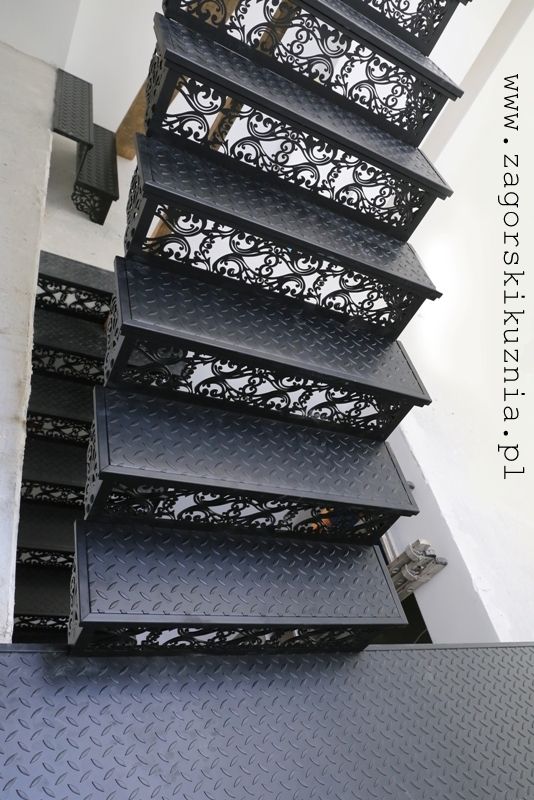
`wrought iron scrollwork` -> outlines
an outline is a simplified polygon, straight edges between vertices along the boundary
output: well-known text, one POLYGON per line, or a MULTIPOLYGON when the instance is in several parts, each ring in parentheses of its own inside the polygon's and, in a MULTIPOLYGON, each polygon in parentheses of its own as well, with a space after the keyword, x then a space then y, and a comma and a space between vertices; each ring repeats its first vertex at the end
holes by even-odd
POLYGON ((159 346, 143 339, 137 340, 122 378, 147 387, 194 394, 211 399, 240 403, 269 411, 332 423, 346 425, 363 434, 374 435, 393 429, 411 407, 409 402, 387 400, 369 392, 355 390, 348 385, 331 383, 280 371, 276 373, 264 366, 255 366, 172 346, 159 346))
POLYGON ((28 548, 18 548, 17 553, 17 564, 25 566, 33 566, 71 569, 73 565, 73 554, 60 551, 32 549, 28 548))
POLYGON ((363 0, 364 3, 416 37, 422 39, 429 38, 440 26, 450 5, 451 0, 363 0))
POLYGON ((113 516, 138 517, 172 522, 189 529, 204 529, 213 527, 262 532, 266 531, 296 536, 336 536, 349 539, 355 538, 362 543, 372 542, 396 520, 396 515, 389 513, 357 508, 341 510, 336 508, 312 507, 308 504, 281 496, 266 499, 230 492, 180 490, 161 485, 131 486, 116 483, 106 499, 105 513, 113 516))
POLYGON ((274 243, 244 231, 189 213, 161 205, 156 209, 156 218, 163 222, 165 232, 155 237, 145 239, 141 248, 147 253, 186 263, 224 277, 237 280, 311 303, 342 314, 357 317, 363 322, 387 332, 395 330, 405 318, 409 319, 420 304, 421 300, 406 288, 381 281, 378 277, 362 274, 322 258, 317 254, 299 252, 295 248, 274 243))
POLYGON ((94 189, 91 189, 76 182, 71 197, 73 203, 77 210, 89 216, 90 220, 97 224, 102 224, 105 220, 111 204, 111 200, 94 189))
POLYGON ((181 82, 179 94, 162 121, 163 129, 206 145, 229 157, 274 174, 278 177, 311 191, 315 191, 332 202, 340 203, 356 211, 366 219, 399 231, 408 229, 421 212, 425 201, 425 190, 413 182, 356 155, 351 154, 292 125, 287 124, 252 107, 243 105, 212 87, 193 78, 181 82))
POLYGON ((28 615, 19 615, 14 616, 14 626, 16 631, 35 632, 43 633, 44 632, 56 633, 67 632, 68 617, 64 616, 28 615))
POLYGON ((40 274, 38 280, 36 306, 40 308, 65 310, 74 313, 93 319, 104 320, 109 312, 109 306, 110 298, 108 294, 91 288, 73 286, 63 281, 40 274))
POLYGON ((126 212, 127 218, 127 223, 125 237, 125 251, 128 252, 131 246, 135 234, 139 216, 144 198, 143 197, 138 168, 136 167, 132 176, 129 193, 126 212))
POLYGON ((37 502, 56 505, 62 505, 79 507, 83 507, 83 489, 66 485, 60 485, 46 482, 22 480, 21 499, 24 501, 37 502))
POLYGON ((82 421, 73 420, 49 415, 30 412, 27 417, 27 434, 37 438, 51 439, 57 441, 61 441, 86 447, 89 440, 90 424, 82 421))
POLYGON ((36 344, 33 349, 32 356, 32 364, 34 372, 55 374, 63 377, 74 378, 90 383, 103 383, 103 364, 101 359, 78 353, 74 353, 36 344))

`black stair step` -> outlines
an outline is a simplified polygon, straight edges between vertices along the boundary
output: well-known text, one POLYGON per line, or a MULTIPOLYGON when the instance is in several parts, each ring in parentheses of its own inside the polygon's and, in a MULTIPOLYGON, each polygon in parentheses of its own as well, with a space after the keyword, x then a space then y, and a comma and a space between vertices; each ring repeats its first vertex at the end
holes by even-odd
POLYGON ((84 449, 76 445, 32 439, 28 439, 25 450, 23 468, 21 497, 23 501, 42 504, 65 505, 80 508, 83 504, 83 491, 86 475, 86 453, 84 449))
POLYGON ((227 285, 222 286, 208 277, 204 278, 131 260, 116 259, 117 303, 110 318, 105 373, 108 384, 126 383, 179 396, 193 395, 204 401, 247 407, 257 413, 291 418, 384 440, 413 406, 431 402, 402 346, 366 331, 351 331, 341 318, 326 317, 310 307, 297 316, 292 313, 292 304, 264 293, 260 297, 245 289, 238 293, 227 285))
POLYGON ((40 258, 36 307, 72 314, 99 321, 104 321, 108 315, 114 283, 112 272, 42 250, 40 258))
POLYGON ((52 128, 54 132, 76 141, 81 148, 83 153, 87 154, 94 144, 93 105, 93 93, 91 84, 61 69, 57 69, 53 122, 52 128))
POLYGON ((37 503, 21 502, 17 546, 24 549, 59 551, 66 552, 74 552, 74 521, 83 517, 83 509, 75 507, 49 506, 45 508, 37 503))
POLYGON ((429 54, 437 42, 460 3, 466 4, 472 0, 441 0, 429 3, 428 0, 419 0, 415 2, 407 3, 397 0, 393 2, 389 0, 344 0, 353 8, 389 30, 425 55, 429 54))
POLYGON ((437 197, 445 198, 451 194, 450 188, 421 152, 366 122, 358 112, 341 108, 330 100, 293 83, 194 30, 157 15, 154 24, 159 45, 153 59, 149 84, 154 87, 149 100, 148 133, 184 137, 208 147, 249 169, 260 168, 280 178, 300 192, 312 192, 326 205, 360 218, 366 224, 385 230, 402 239, 408 238, 437 197))
POLYGON ((405 615, 378 548, 321 541, 304 541, 253 536, 172 531, 146 526, 91 522, 76 525, 76 582, 73 590, 69 642, 80 649, 149 650, 174 652, 189 648, 224 652, 250 650, 360 650, 383 628, 406 624, 405 615))
POLYGON ((165 15, 190 25, 201 25, 208 34, 221 38, 229 47, 237 48, 302 84, 324 92, 367 115, 383 128, 414 144, 420 143, 448 99, 455 99, 463 93, 436 65, 419 51, 340 0, 293 0, 275 5, 269 0, 253 4, 221 0, 216 9, 206 0, 163 0, 165 15))
POLYGON ((351 435, 223 410, 217 410, 196 404, 98 387, 95 391, 96 436, 89 446, 86 515, 92 519, 100 515, 151 519, 185 528, 218 527, 299 536, 356 539, 360 544, 374 543, 399 516, 418 513, 414 501, 387 444, 357 438, 351 435))
POLYGON ((179 658, 95 656, 83 659, 61 648, 0 645, 0 684, 3 722, 0 731, 0 761, 7 798, 94 798, 115 791, 117 800, 149 798, 212 800, 253 798, 285 800, 488 800, 494 798, 529 800, 534 794, 532 751, 534 705, 526 701, 525 689, 534 682, 534 647, 530 645, 372 647, 356 655, 317 654, 225 656, 185 654, 179 658), (32 751, 21 765, 21 751, 32 751))
POLYGON ((326 311, 345 314, 391 335, 399 333, 426 298, 437 298, 439 294, 423 269, 413 249, 408 245, 289 192, 266 176, 252 177, 177 144, 173 147, 151 138, 138 137, 138 168, 133 178, 128 207, 128 226, 125 242, 126 255, 154 255, 185 262, 211 272, 318 305, 326 311), (155 224, 165 219, 161 231, 155 224))
POLYGON ((106 335, 103 323, 84 319, 39 308, 36 308, 34 316, 34 341, 32 355, 32 364, 34 373, 46 374, 64 378, 70 378, 91 384, 103 381, 103 362, 106 345, 106 335))
POLYGON ((65 641, 70 602, 70 586, 71 574, 69 569, 59 569, 34 566, 18 565, 16 571, 15 596, 15 612, 13 642, 65 641))
POLYGON ((94 124, 94 145, 86 155, 82 147, 78 147, 77 160, 77 174, 73 189, 72 200, 78 210, 88 215, 93 223, 103 225, 105 221, 112 202, 119 199, 119 191, 115 132, 94 124))
POLYGON ((92 399, 92 387, 88 384, 75 382, 44 374, 36 373, 32 378, 27 418, 27 435, 52 440, 87 446, 92 419, 93 404, 92 399))

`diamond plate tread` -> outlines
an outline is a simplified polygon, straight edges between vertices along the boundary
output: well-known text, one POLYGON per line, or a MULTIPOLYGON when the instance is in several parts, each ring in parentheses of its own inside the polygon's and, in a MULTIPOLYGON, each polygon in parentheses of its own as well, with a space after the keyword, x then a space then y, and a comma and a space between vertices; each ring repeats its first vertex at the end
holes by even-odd
POLYGON ((40 252, 39 273, 66 283, 84 288, 90 288, 108 294, 111 298, 114 288, 113 273, 109 270, 103 269, 56 254, 45 251, 40 252))
POLYGON ((209 218, 216 217, 256 229, 269 240, 279 237, 292 244, 347 265, 349 269, 364 269, 408 285, 420 295, 434 299, 440 295, 424 271, 414 250, 410 245, 359 224, 331 210, 321 207, 306 199, 287 192, 266 175, 260 177, 245 175, 226 164, 217 163, 176 143, 172 147, 160 141, 138 135, 137 140, 139 174, 144 194, 158 201, 174 203, 179 206, 185 204, 201 210, 209 218))
POLYGON ((74 548, 74 521, 83 517, 83 512, 78 508, 54 506, 48 506, 45 512, 42 507, 32 503, 21 502, 17 543, 19 547, 34 549, 53 550, 72 552, 74 548))
POLYGON ((57 484, 71 486, 84 487, 86 476, 86 454, 85 449, 72 445, 35 439, 28 439, 26 445, 23 466, 23 480, 57 484))
POLYGON ((35 566, 18 565, 16 571, 15 594, 15 616, 20 615, 65 616, 69 614, 70 596, 70 571, 65 569, 57 569, 35 566))
POLYGON ((383 51, 388 53, 398 61, 410 67, 412 71, 418 73, 439 87, 453 98, 461 97, 463 92, 433 61, 415 48, 352 7, 344 0, 304 0, 308 6, 331 18, 334 22, 358 36, 364 37, 367 41, 383 51))
POLYGON ((92 146, 94 141, 93 124, 93 107, 92 88, 91 84, 59 68, 57 72, 53 122, 53 130, 62 135, 88 147, 92 146))
POLYGON ((76 556, 81 602, 81 624, 86 617, 93 625, 115 620, 127 624, 185 624, 190 623, 256 625, 264 623, 344 625, 402 624, 406 621, 397 594, 390 580, 378 548, 318 541, 289 540, 270 537, 171 531, 150 526, 87 522, 76 525, 76 556))
POLYGON ((157 14, 155 18, 155 27, 160 53, 165 59, 190 73, 222 86, 230 92, 238 92, 249 105, 262 107, 278 116, 290 117, 302 128, 314 130, 353 150, 357 150, 430 187, 441 197, 449 196, 452 191, 428 160, 417 148, 401 142, 392 135, 382 131, 364 120, 358 112, 341 108, 334 102, 290 81, 278 74, 249 60, 243 56, 192 29, 157 14))
POLYGON ((114 200, 119 199, 119 191, 115 134, 111 131, 98 125, 94 125, 94 145, 85 158, 76 178, 76 184, 81 184, 106 195, 114 200))
POLYGON ((34 344, 64 351, 74 352, 98 358, 104 358, 106 346, 106 336, 103 324, 52 311, 36 308, 34 315, 34 344))
POLYGON ((30 397, 28 411, 35 413, 89 422, 93 416, 93 410, 92 387, 86 384, 69 381, 36 373, 32 376, 30 397))
POLYGON ((177 339, 226 351, 229 356, 242 355, 303 371, 346 381, 408 396, 417 404, 429 403, 430 399, 404 351, 398 343, 365 331, 351 329, 343 319, 325 316, 311 307, 295 316, 292 302, 264 293, 260 295, 244 290, 238 293, 230 287, 176 270, 153 266, 135 260, 116 258, 117 294, 121 310, 123 336, 145 332, 167 337, 166 342, 170 344, 177 339))
POLYGON ((292 423, 221 410, 215 414, 211 408, 195 404, 117 390, 95 388, 95 399, 99 471, 107 477, 129 475, 140 481, 154 480, 193 485, 222 487, 245 491, 393 510, 406 514, 416 513, 417 508, 387 445, 383 443, 359 439, 347 434, 307 427, 292 423))
POLYGON ((145 797, 160 800, 267 800, 489 800, 525 800, 534 796, 534 709, 527 696, 534 679, 534 646, 370 648, 356 655, 197 656, 163 657, 82 657, 69 655, 65 648, 3 645, 0 650, 0 743, 1 785, 7 798, 62 800, 140 800, 145 797))

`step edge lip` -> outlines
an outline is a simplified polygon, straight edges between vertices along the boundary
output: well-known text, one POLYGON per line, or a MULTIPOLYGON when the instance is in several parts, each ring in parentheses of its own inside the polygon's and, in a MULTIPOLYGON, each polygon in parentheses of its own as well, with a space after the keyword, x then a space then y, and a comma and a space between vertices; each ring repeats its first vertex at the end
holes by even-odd
MULTIPOLYGON (((108 479, 117 478, 134 479, 136 483, 148 480, 161 484, 169 488, 176 486, 182 486, 219 488, 227 490, 231 489, 260 496, 272 497, 281 495, 306 501, 326 503, 331 502, 339 505, 377 510, 383 510, 408 516, 419 513, 417 508, 409 493, 406 505, 387 505, 379 502, 373 503, 360 501, 356 498, 352 499, 331 493, 325 493, 320 496, 302 492, 298 494, 293 490, 289 492, 281 487, 274 487, 270 490, 242 481, 226 481, 220 478, 216 480, 208 476, 200 476, 184 475, 182 480, 180 473, 173 472, 174 478, 169 477, 169 473, 152 469, 136 468, 114 462, 107 464, 101 462, 100 471, 101 476, 108 479)), ((404 490, 410 492, 405 481, 400 481, 404 490)), ((387 446, 387 443, 377 442, 377 445, 387 446)), ((399 467, 395 464, 397 470, 399 473, 399 467)))
POLYGON ((282 628, 304 626, 323 627, 329 629, 336 628, 396 625, 402 626, 407 624, 406 618, 400 614, 389 617, 325 617, 319 618, 302 616, 285 618, 277 617, 245 615, 241 616, 201 615, 188 615, 184 614, 168 615, 147 614, 141 615, 132 613, 116 614, 105 612, 88 611, 83 617, 80 613, 80 625, 93 625, 96 631, 101 624, 112 627, 119 627, 125 624, 154 626, 167 628, 184 625, 223 625, 228 628, 237 627, 254 627, 266 625, 273 628, 282 628))
MULTIPOLYGON (((375 389, 394 397, 413 400, 415 405, 422 406, 429 405, 432 401, 403 348, 401 351, 404 357, 406 367, 413 375, 421 390, 420 394, 391 389, 375 381, 361 377, 355 378, 342 373, 337 373, 327 368, 320 370, 302 366, 302 362, 294 358, 283 358, 269 354, 261 355, 245 346, 226 343, 222 345, 206 336, 187 336, 186 334, 170 333, 168 328, 153 323, 149 324, 150 330, 147 330, 147 323, 133 317, 123 321, 123 335, 137 335, 141 333, 154 337, 185 343, 190 343, 214 347, 229 354, 236 353, 252 358, 257 361, 267 362, 279 365, 299 368, 303 373, 319 378, 326 376, 330 378, 346 382, 358 386, 375 389)), ((399 341, 394 343, 401 349, 399 341)))
MULTIPOLYGON (((152 175, 143 181, 143 196, 151 195, 172 205, 178 201, 196 210, 208 211, 209 218, 216 216, 227 218, 253 226, 262 232, 268 239, 272 238, 273 231, 276 238, 295 246, 295 241, 301 242, 304 249, 310 249, 317 250, 317 245, 302 239, 297 240, 290 235, 253 220, 248 217, 238 216, 235 212, 223 210, 191 197, 189 193, 168 190, 158 185, 152 175)), ((437 299, 443 295, 428 277, 428 284, 421 284, 403 276, 399 276, 384 269, 355 259, 350 266, 351 269, 358 268, 362 271, 386 278, 387 282, 400 284, 411 287, 415 293, 428 299, 437 299)), ((322 252, 327 254, 339 263, 347 264, 348 258, 325 248, 322 248, 322 252)), ((404 245, 415 253, 412 246, 408 242, 394 241, 400 245, 404 245)), ((361 228, 366 227, 360 223, 361 228)))
MULTIPOLYGON (((257 93, 257 91, 221 74, 215 75, 201 64, 181 55, 166 43, 162 42, 162 56, 165 61, 181 67, 214 84, 216 88, 220 86, 225 90, 229 90, 234 94, 242 94, 247 105, 250 99, 256 105, 265 107, 268 113, 273 113, 280 118, 285 116, 305 130, 318 133, 325 138, 354 152, 360 153, 372 162, 387 166, 391 172, 409 177, 425 187, 434 191, 439 198, 444 199, 452 195, 453 190, 423 152, 417 146, 411 149, 419 153, 436 176, 434 180, 403 164, 399 164, 393 158, 363 144, 355 142, 341 133, 336 132, 321 123, 295 112, 257 93)), ((235 56, 247 60, 243 54, 230 50, 235 56)), ((377 128, 376 133, 384 134, 381 129, 377 128)), ((281 81, 284 77, 274 73, 281 81)), ((213 42, 221 47, 225 46, 217 42, 213 42)), ((395 139, 392 133, 390 138, 395 139)), ((405 145, 408 149, 411 145, 405 145)))

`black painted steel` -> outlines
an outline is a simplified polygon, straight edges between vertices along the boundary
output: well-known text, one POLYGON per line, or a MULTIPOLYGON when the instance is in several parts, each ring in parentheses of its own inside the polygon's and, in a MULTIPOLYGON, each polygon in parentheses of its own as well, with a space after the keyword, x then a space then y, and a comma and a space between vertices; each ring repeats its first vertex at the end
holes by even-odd
POLYGON ((109 312, 114 283, 111 272, 51 253, 42 251, 40 259, 36 303, 37 307, 80 316, 104 322, 109 312))
POLYGON ((408 2, 404 0, 345 0, 356 10, 366 15, 371 19, 384 27, 426 55, 430 53, 446 27, 460 3, 466 4, 472 0, 412 0, 408 2))
POLYGON ((79 507, 83 507, 83 490, 86 474, 86 451, 79 446, 60 442, 52 442, 35 439, 28 439, 25 452, 23 468, 21 500, 34 503, 79 507))
POLYGON ((418 510, 388 446, 342 433, 222 410, 214 414, 210 407, 124 391, 96 388, 95 393, 95 438, 89 446, 86 512, 89 517, 109 516, 141 517, 165 522, 184 528, 221 528, 300 536, 357 539, 359 543, 374 543, 399 516, 415 514, 418 510))
POLYGON ((103 323, 79 318, 36 307, 34 318, 34 339, 32 355, 32 363, 34 374, 42 374, 84 382, 92 385, 103 381, 103 363, 106 345, 106 336, 103 323))
POLYGON ((155 21, 158 49, 154 56, 148 82, 148 133, 170 137, 185 137, 237 162, 243 168, 266 170, 307 195, 311 191, 318 201, 401 238, 408 238, 436 198, 450 196, 451 190, 421 152, 366 122, 358 112, 340 108, 335 104, 232 51, 194 30, 157 15, 155 21))
POLYGON ((156 255, 169 261, 178 260, 225 277, 231 278, 317 305, 329 313, 345 314, 390 335, 398 334, 427 297, 435 299, 440 295, 425 273, 413 249, 408 245, 292 194, 264 174, 255 178, 208 159, 198 152, 138 136, 139 161, 130 192, 125 248, 128 255, 156 255), (166 220, 161 231, 154 237, 157 220, 166 220))
POLYGON ((114 132, 94 124, 94 146, 86 156, 80 147, 77 156, 77 174, 72 195, 72 199, 77 209, 89 216, 92 222, 103 225, 106 219, 111 203, 119 198, 119 192, 115 136, 114 132))
POLYGON ((57 641, 66 642, 66 628, 69 614, 70 590, 70 568, 57 569, 53 567, 33 566, 18 564, 16 571, 15 611, 13 641, 18 642, 57 641))
POLYGON ((61 135, 76 141, 80 147, 80 152, 85 157, 94 144, 93 108, 92 85, 85 81, 61 69, 57 69, 53 121, 52 125, 54 131, 61 135))
POLYGON ((20 509, 20 513, 18 533, 18 546, 25 549, 73 552, 74 548, 74 520, 83 518, 83 510, 75 507, 49 506, 44 510, 38 503, 22 502, 20 509))
POLYGON ((426 404, 431 401, 401 345, 367 332, 351 330, 341 318, 325 317, 310 307, 295 315, 290 301, 282 301, 264 292, 259 296, 241 287, 240 292, 209 279, 132 260, 116 259, 117 298, 108 327, 109 336, 104 375, 108 384, 123 383, 175 396, 194 396, 203 402, 241 406, 258 414, 281 416, 384 440, 413 406, 426 404))
POLYGON ((147 526, 106 523, 79 523, 76 527, 76 576, 73 586, 69 642, 81 650, 97 648, 132 651, 197 649, 205 651, 238 652, 245 650, 360 650, 386 626, 405 624, 405 615, 378 548, 321 541, 307 541, 224 533, 179 532, 147 526))
POLYGON ((62 649, 3 646, 0 651, 0 705, 3 722, 0 734, 0 761, 4 784, 13 797, 45 797, 49 800, 66 800, 75 797, 97 799, 151 797, 160 799, 277 798, 288 800, 430 800, 487 800, 491 798, 522 800, 534 796, 534 706, 527 699, 534 677, 534 646, 412 647, 370 648, 356 655, 206 656, 188 655, 178 658, 74 657, 62 649))
POLYGON ((223 0, 215 6, 207 0, 164 0, 163 8, 166 15, 190 25, 200 24, 209 35, 219 37, 227 46, 239 49, 299 83, 324 92, 345 105, 355 107, 385 129, 413 144, 419 144, 439 114, 447 99, 461 96, 461 90, 427 58, 414 48, 340 0, 287 0, 283 3, 276 0, 242 0, 236 4, 223 0))
POLYGON ((89 384, 64 380, 50 375, 35 373, 32 378, 26 428, 27 435, 52 440, 57 440, 87 446, 92 419, 92 390, 89 384))

